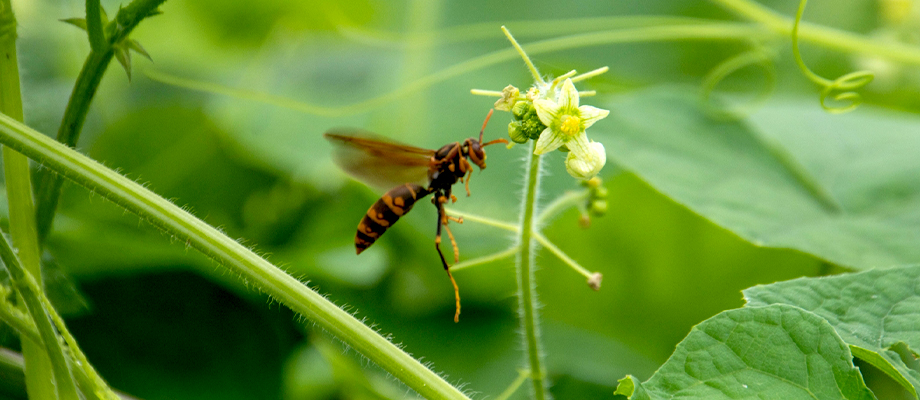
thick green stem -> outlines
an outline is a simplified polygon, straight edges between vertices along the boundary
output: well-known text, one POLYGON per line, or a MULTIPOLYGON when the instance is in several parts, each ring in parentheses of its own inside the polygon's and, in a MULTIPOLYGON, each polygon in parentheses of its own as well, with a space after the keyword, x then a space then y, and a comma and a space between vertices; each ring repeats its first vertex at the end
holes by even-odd
MULTIPOLYGON (((33 291, 38 294, 40 300, 67 346, 71 357, 71 365, 77 366, 72 371, 79 388, 87 400, 100 399, 115 399, 120 396, 110 389, 88 361, 67 329, 61 318, 45 295, 39 291, 36 285, 33 291)), ((32 318, 8 302, 3 302, 0 306, 0 320, 11 326, 22 338, 38 343, 44 342, 32 318)), ((0 296, 5 299, 11 289, 1 285, 0 296)), ((26 284, 33 284, 27 280, 26 284)))
MULTIPOLYGON (((19 389, 24 391, 20 396, 13 395, 16 398, 25 398, 24 387, 24 363, 22 355, 11 350, 0 347, 0 392, 18 394, 19 389)), ((86 376, 79 373, 79 369, 75 369, 75 377, 87 400, 98 399, 103 399, 94 395, 95 393, 86 391, 92 388, 92 383, 86 376)), ((125 394, 114 392, 115 397, 104 398, 107 400, 134 400, 134 398, 125 394)), ((35 336, 39 337, 33 325, 31 328, 35 336)))
MULTIPOLYGON (((526 360, 531 379, 533 399, 542 400, 547 398, 545 375, 537 312, 538 304, 535 277, 535 256, 537 244, 533 237, 532 231, 535 219, 536 202, 538 197, 540 178, 541 156, 533 154, 533 148, 529 153, 525 178, 525 194, 522 206, 521 223, 518 239, 520 246, 520 251, 516 260, 517 266, 518 300, 523 344, 526 351, 526 360)), ((537 144, 534 140, 534 149, 537 144)))
POLYGON ((100 0, 86 0, 86 30, 88 34, 90 44, 93 51, 103 51, 107 46, 102 22, 101 13, 102 9, 100 4, 100 0))
POLYGON ((430 399, 469 399, 457 389, 376 332, 333 304, 321 295, 260 257, 251 250, 180 208, 133 181, 109 169, 81 154, 4 115, 0 115, 0 143, 15 149, 60 174, 136 214, 173 237, 180 243, 185 243, 201 251, 265 293, 309 319, 373 361, 424 397, 430 399))
MULTIPOLYGON (((26 157, 8 148, 3 148, 3 165, 9 208, 11 233, 25 268, 8 267, 17 289, 39 331, 42 341, 37 342, 23 335, 22 347, 27 367, 26 378, 27 391, 32 399, 77 399, 77 393, 67 362, 47 315, 34 293, 22 290, 24 278, 41 280, 40 259, 34 220, 29 162, 26 157)), ((10 0, 1 0, 0 5, 0 32, 4 32, 0 40, 0 111, 18 121, 23 121, 23 116, 16 46, 16 21, 12 11, 10 0)))
MULTIPOLYGON (((57 140, 71 147, 75 146, 85 120, 90 105, 103 76, 104 71, 114 56, 114 51, 110 49, 101 53, 92 51, 88 57, 77 79, 74 89, 67 106, 57 136, 57 140)), ((56 209, 63 180, 60 176, 46 169, 38 169, 36 173, 35 181, 37 185, 35 189, 36 212, 35 217, 39 241, 43 243, 51 227, 56 209)))
POLYGON ((57 389, 57 395, 51 398, 66 400, 79 400, 76 387, 61 343, 58 338, 48 314, 40 298, 42 296, 40 286, 31 273, 24 268, 5 236, 0 232, 0 258, 6 267, 15 286, 35 324, 45 350, 50 360, 54 375, 54 381, 44 381, 44 385, 57 389))
MULTIPOLYGON (((115 53, 114 45, 124 40, 143 19, 155 14, 157 9, 166 0, 135 0, 120 11, 104 30, 111 33, 100 42, 100 28, 93 28, 94 21, 99 19, 98 0, 87 1, 87 25, 92 49, 85 62, 75 84, 56 137, 58 141, 71 147, 75 146, 81 132, 88 111, 103 76, 115 53)), ((47 169, 39 169, 34 180, 37 184, 35 192, 36 211, 35 216, 39 241, 43 243, 51 227, 58 202, 63 179, 47 169)))

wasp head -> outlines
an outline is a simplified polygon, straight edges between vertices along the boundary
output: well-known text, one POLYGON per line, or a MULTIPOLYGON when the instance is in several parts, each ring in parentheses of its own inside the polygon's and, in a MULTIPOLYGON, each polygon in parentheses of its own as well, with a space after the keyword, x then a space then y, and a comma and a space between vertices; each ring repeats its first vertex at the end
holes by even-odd
POLYGON ((478 140, 471 138, 466 140, 465 144, 467 148, 467 153, 471 162, 476 165, 481 169, 485 169, 486 165, 485 161, 486 159, 486 155, 482 145, 478 140))

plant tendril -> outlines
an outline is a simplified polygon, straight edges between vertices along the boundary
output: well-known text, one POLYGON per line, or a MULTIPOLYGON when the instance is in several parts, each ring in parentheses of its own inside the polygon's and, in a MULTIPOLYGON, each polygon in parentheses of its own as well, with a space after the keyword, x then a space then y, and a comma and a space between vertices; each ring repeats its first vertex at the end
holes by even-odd
POLYGON ((706 75, 701 86, 701 101, 707 111, 712 115, 725 118, 736 119, 742 118, 767 101, 775 89, 776 75, 770 52, 761 46, 752 49, 725 60, 716 66, 706 75), (757 66, 764 73, 765 85, 758 95, 747 104, 730 108, 717 105, 710 101, 711 96, 715 89, 724 79, 738 71, 751 66, 757 66))
POLYGON ((809 69, 801 57, 798 40, 799 26, 808 0, 801 0, 798 9, 791 34, 793 53, 796 62, 800 69, 807 78, 817 84, 823 86, 821 93, 820 101, 822 108, 831 113, 845 113, 853 110, 862 103, 861 95, 855 91, 869 84, 874 79, 874 74, 870 71, 857 71, 846 74, 832 81, 818 75, 809 69), (841 106, 829 106, 826 99, 830 97, 835 101, 846 103, 841 106))

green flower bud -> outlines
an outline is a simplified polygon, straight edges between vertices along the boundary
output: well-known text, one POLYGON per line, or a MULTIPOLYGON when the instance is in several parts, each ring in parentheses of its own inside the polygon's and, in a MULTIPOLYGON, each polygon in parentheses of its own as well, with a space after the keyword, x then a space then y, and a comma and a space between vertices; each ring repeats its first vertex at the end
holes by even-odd
POLYGON ((533 109, 532 105, 527 101, 518 101, 511 107, 511 111, 513 116, 516 120, 523 120, 527 113, 528 113, 528 109, 533 109))
POLYGON ((594 215, 601 216, 605 214, 608 208, 608 204, 606 200, 598 200, 591 203, 589 211, 594 215))
POLYGON ((509 136, 513 142, 522 144, 528 142, 529 138, 524 132, 521 127, 521 121, 514 121, 508 124, 508 132, 509 136))
POLYGON ((582 181, 581 180, 581 185, 588 188, 595 189, 602 186, 602 181, 600 177, 596 176, 588 180, 582 181))

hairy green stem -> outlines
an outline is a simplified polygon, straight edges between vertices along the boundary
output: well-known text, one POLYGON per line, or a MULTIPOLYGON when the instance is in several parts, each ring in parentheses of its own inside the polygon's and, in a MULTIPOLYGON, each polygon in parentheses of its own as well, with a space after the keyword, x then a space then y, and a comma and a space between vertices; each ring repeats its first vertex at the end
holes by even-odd
MULTIPOLYGON (((104 32, 111 32, 110 36, 99 39, 102 27, 94 28, 95 21, 100 19, 98 0, 89 0, 87 4, 87 28, 91 45, 91 50, 79 74, 69 100, 56 137, 58 141, 71 147, 75 146, 83 127, 89 108, 103 76, 115 53, 114 45, 124 40, 143 19, 156 13, 157 8, 166 0, 135 0, 119 11, 114 20, 104 27, 104 32)), ((41 169, 36 172, 35 181, 37 185, 35 192, 36 209, 35 214, 39 243, 43 242, 51 228, 58 202, 63 179, 47 169, 41 169)))
POLYGON ((74 370, 74 375, 89 400, 90 399, 113 400, 119 397, 108 385, 95 369, 83 353, 75 339, 70 333, 61 317, 53 307, 49 299, 43 293, 39 293, 39 298, 46 309, 52 321, 57 328, 60 335, 68 347, 73 363, 76 367, 74 370))
MULTIPOLYGON (((22 347, 27 367, 26 382, 29 397, 37 399, 77 399, 77 393, 59 342, 44 310, 36 299, 34 292, 25 292, 23 288, 25 278, 41 280, 40 257, 35 229, 29 166, 28 158, 4 146, 2 151, 4 172, 10 217, 10 229, 20 257, 25 263, 25 269, 8 266, 20 297, 41 334, 41 341, 34 341, 34 337, 23 336, 22 347)), ((16 20, 9 0, 1 0, 0 5, 0 32, 4 32, 0 40, 0 111, 18 121, 23 121, 23 116, 16 44, 16 20)))
POLYGON ((522 338, 524 347, 526 351, 526 361, 531 378, 533 399, 538 400, 547 399, 545 375, 537 312, 538 304, 535 277, 535 256, 537 244, 533 237, 533 230, 540 180, 541 156, 533 154, 536 144, 534 140, 533 147, 528 153, 527 168, 525 174, 525 194, 522 205, 520 229, 518 239, 520 250, 516 259, 517 269, 518 299, 522 338))
POLYGON ((502 31, 512 44, 515 49, 522 58, 535 81, 540 84, 545 84, 542 77, 539 72, 526 53, 513 36, 510 32, 505 26, 501 26, 502 31))
POLYGON ((5 236, 0 232, 0 258, 6 267, 15 286, 35 324, 42 343, 51 363, 54 373, 54 380, 43 383, 58 390, 55 398, 65 400, 80 400, 66 356, 48 314, 40 298, 42 296, 40 286, 31 273, 24 268, 5 236))
POLYGON ((455 272, 467 268, 500 260, 511 257, 517 254, 519 250, 518 246, 513 246, 505 250, 488 255, 463 261, 455 264, 450 267, 451 271, 455 272))
POLYGON ((583 267, 566 254, 538 231, 534 231, 533 236, 536 241, 547 249, 576 272, 588 279, 592 278, 594 274, 583 267))
POLYGON ((480 223, 486 225, 513 232, 519 232, 519 227, 518 225, 496 220, 448 208, 444 208, 448 215, 458 217, 463 219, 480 223))
POLYGON ((21 338, 37 343, 41 343, 41 338, 32 319, 28 316, 26 312, 12 303, 8 298, 13 289, 2 284, 2 290, 0 290, 0 296, 2 296, 2 303, 0 303, 0 321, 7 324, 17 332, 21 338))
POLYGON ((584 203, 590 196, 590 191, 586 189, 579 191, 570 191, 559 197, 543 209, 537 217, 537 225, 541 225, 548 222, 559 214, 571 207, 580 203, 584 203))
MULTIPOLYGON (((86 61, 78 76, 74 89, 67 106, 56 138, 71 147, 75 146, 91 103, 106 68, 114 56, 114 51, 101 52, 92 51, 86 61)), ((63 181, 60 176, 46 169, 40 169, 35 172, 36 187, 35 192, 36 210, 35 217, 39 241, 43 243, 50 230, 58 203, 60 191, 63 181)))
POLYGON ((373 361, 427 399, 469 399, 457 389, 379 334, 296 279, 285 273, 241 244, 177 206, 140 185, 72 149, 57 142, 8 117, 0 115, 0 143, 15 149, 60 174, 136 214, 175 238, 180 243, 185 243, 207 255, 278 301, 309 319, 373 361))
MULTIPOLYGON (((77 367, 72 371, 79 388, 87 399, 105 399, 109 400, 124 396, 113 392, 95 370, 82 352, 64 324, 60 316, 53 307, 47 297, 36 287, 32 290, 39 294, 39 299, 67 345, 71 358, 71 364, 77 367)), ((37 343, 42 343, 43 340, 33 320, 9 302, 4 302, 0 307, 0 319, 14 329, 22 337, 37 343)), ((3 299, 9 293, 10 289, 3 285, 0 294, 3 299)), ((26 284, 32 284, 27 279, 26 284)))
POLYGON ((505 400, 509 399, 526 380, 530 376, 529 371, 524 370, 520 370, 517 378, 510 384, 508 388, 499 395, 495 400, 505 400))
MULTIPOLYGON (((24 388, 24 363, 22 355, 9 349, 0 347, 0 392, 7 393, 12 393, 19 388, 24 388)), ((86 376, 80 375, 78 368, 75 372, 75 377, 80 388, 90 388, 93 386, 86 376)), ((113 392, 115 396, 107 399, 114 400, 134 400, 132 396, 117 392, 113 392)), ((100 397, 90 397, 95 393, 88 393, 85 389, 83 392, 87 399, 96 399, 100 397)), ((20 396, 16 396, 16 398, 25 397, 25 392, 20 396)), ((33 325, 32 326, 33 331, 37 338, 37 334, 33 325)))

